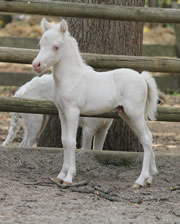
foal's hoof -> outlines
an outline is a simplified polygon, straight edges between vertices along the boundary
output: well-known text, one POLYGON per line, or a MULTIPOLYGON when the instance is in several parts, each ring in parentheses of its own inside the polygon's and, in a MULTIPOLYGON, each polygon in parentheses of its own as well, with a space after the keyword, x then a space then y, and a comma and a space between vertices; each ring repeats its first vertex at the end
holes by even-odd
POLYGON ((65 181, 63 181, 63 184, 66 185, 71 185, 73 184, 65 181))
POLYGON ((135 184, 131 187, 135 189, 140 189, 142 186, 140 184, 136 183, 133 183, 135 184))
POLYGON ((146 188, 150 187, 151 185, 152 184, 146 181, 145 182, 143 187, 146 188))
POLYGON ((60 184, 63 184, 63 180, 62 180, 58 178, 56 178, 56 182, 60 184))

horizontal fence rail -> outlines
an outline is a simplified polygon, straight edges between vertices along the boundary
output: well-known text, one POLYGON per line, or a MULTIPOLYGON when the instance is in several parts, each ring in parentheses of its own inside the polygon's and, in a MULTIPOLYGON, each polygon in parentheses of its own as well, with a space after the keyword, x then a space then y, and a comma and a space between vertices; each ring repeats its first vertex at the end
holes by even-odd
MULTIPOLYGON (((146 71, 158 72, 162 72, 179 73, 180 69, 180 59, 176 59, 157 57, 134 56, 114 55, 91 54, 89 53, 83 53, 81 54, 86 63, 95 68, 104 69, 127 68, 135 69, 135 70, 139 71, 148 70, 146 71)), ((23 49, 17 48, 0 47, 0 61, 2 62, 15 63, 27 64, 31 64, 33 60, 36 56, 38 54, 38 50, 23 49)))
POLYGON ((3 47, 14 47, 18 48, 33 49, 37 49, 39 48, 38 43, 39 45, 39 39, 37 38, 20 37, 3 36, 2 38, 0 35, 0 46, 3 47))
MULTIPOLYGON (((39 44, 39 39, 37 38, 18 37, 10 37, 6 36, 4 37, 0 37, 0 47, 13 47, 15 46, 16 48, 35 49, 39 49, 38 42, 39 44)), ((152 44, 153 45, 147 44, 143 44, 142 55, 145 56, 158 56, 175 57, 177 56, 176 47, 175 45, 170 45, 152 44)))
MULTIPOLYGON (((180 92, 180 75, 178 74, 168 74, 164 73, 166 74, 161 74, 158 76, 154 76, 155 79, 159 90, 165 93, 170 93, 170 94, 178 92, 180 92)), ((38 76, 34 73, 15 72, 0 72, 0 86, 21 86, 25 84, 25 83, 29 81, 36 76, 38 76)), ((45 72, 50 75, 51 71, 50 71, 45 72)))
POLYGON ((100 4, 71 3, 70 2, 46 1, 34 0, 24 1, 22 0, 10 1, 0 0, 0 12, 12 13, 35 14, 40 15, 63 16, 73 17, 90 18, 104 19, 115 20, 140 22, 167 23, 180 23, 180 10, 178 9, 149 8, 147 7, 130 7, 116 6, 100 4))
MULTIPOLYGON (((0 97, 0 111, 3 112, 17 112, 26 113, 47 114, 52 114, 57 115, 58 113, 56 108, 53 102, 49 101, 37 100, 23 99, 12 97, 0 97)), ((160 121, 169 121, 180 122, 180 107, 164 107, 160 106, 158 107, 157 120, 160 121)), ((119 118, 118 112, 114 111, 116 112, 112 112, 101 114, 91 116, 87 116, 82 114, 81 116, 90 117, 112 118, 119 118)))
POLYGON ((142 55, 145 56, 156 56, 165 57, 163 56, 168 57, 177 57, 177 52, 176 45, 169 45, 153 44, 143 44, 142 49, 142 55))
POLYGON ((31 80, 31 79, 36 76, 35 75, 34 73, 16 72, 0 72, 0 86, 20 86, 31 80))

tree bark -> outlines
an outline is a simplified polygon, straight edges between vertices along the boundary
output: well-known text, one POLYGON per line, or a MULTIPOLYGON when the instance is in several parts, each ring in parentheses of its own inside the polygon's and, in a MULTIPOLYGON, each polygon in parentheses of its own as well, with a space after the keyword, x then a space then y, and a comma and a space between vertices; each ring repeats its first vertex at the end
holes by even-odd
MULTIPOLYGON (((95 53, 110 54, 133 55, 138 56, 142 55, 142 49, 143 25, 142 23, 114 21, 93 19, 67 18, 67 20, 69 23, 69 28, 70 32, 77 40, 79 44, 80 51, 83 52, 95 53)), ((105 142, 104 147, 105 150, 138 151, 141 151, 141 147, 135 135, 131 131, 127 125, 120 119, 115 119, 111 128, 110 129, 105 142)), ((57 120, 52 116, 49 122, 45 131, 40 138, 37 146, 52 146, 57 147, 61 146, 60 141, 60 129, 57 120)), ((91 3, 102 4, 120 5, 127 6, 144 6, 144 0, 85 0, 81 1, 75 0, 65 0, 68 2, 91 3)), ((79 139, 79 133, 78 136, 78 142, 80 142, 79 139)))
POLYGON ((158 1, 156 0, 149 0, 148 2, 148 6, 151 7, 158 7, 158 1))

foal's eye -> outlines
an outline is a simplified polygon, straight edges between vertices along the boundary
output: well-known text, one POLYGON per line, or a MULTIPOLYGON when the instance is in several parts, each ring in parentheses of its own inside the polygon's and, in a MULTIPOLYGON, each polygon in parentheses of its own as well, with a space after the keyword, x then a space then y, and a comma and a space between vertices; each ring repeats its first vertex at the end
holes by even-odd
POLYGON ((53 48, 56 52, 59 48, 58 46, 53 46, 53 48))

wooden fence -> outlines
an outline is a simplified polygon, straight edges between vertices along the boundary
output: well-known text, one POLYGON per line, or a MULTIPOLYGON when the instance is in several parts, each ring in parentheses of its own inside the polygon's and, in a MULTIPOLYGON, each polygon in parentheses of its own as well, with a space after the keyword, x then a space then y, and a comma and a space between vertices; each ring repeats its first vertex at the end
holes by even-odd
MULTIPOLYGON (((130 68, 134 69, 138 71, 142 71, 144 70, 156 72, 165 72, 178 73, 180 70, 180 59, 175 59, 169 58, 155 57, 135 56, 115 55, 95 54, 87 53, 83 53, 81 54, 86 63, 88 64, 95 68, 104 69, 126 68, 130 68)), ((38 53, 38 50, 26 49, 21 49, 4 47, 0 47, 0 61, 3 62, 15 63, 26 64, 31 64, 33 59, 35 58, 38 53)))
MULTIPOLYGON (((26 73, 20 72, 8 72, 0 71, 0 85, 3 86, 20 86, 29 81, 35 76, 35 74, 30 72, 25 74, 26 73)), ((39 39, 34 38, 4 37, 0 37, 0 47, 12 47, 16 46, 16 48, 33 49, 37 49, 39 48, 38 43, 39 43, 39 39)), ((180 90, 180 77, 178 74, 170 75, 172 74, 168 75, 167 74, 163 75, 161 73, 161 76, 155 76, 156 81, 160 90, 167 93, 179 92, 180 90)), ((143 45, 143 56, 159 56, 161 57, 166 56, 171 57, 175 57, 177 56, 176 45, 151 45, 147 44, 149 45, 143 45)))
MULTIPOLYGON (((16 48, 34 49, 38 49, 39 48, 38 43, 39 43, 39 39, 35 38, 19 37, 11 37, 5 36, 7 37, 0 37, 0 47, 12 47, 16 46, 16 48)), ((144 56, 159 56, 164 57, 162 56, 171 57, 176 57, 177 55, 177 50, 176 45, 170 45, 152 44, 154 45, 149 44, 145 44, 143 45, 142 54, 144 56)))
MULTIPOLYGON (((58 112, 53 102, 50 101, 40 100, 23 99, 10 97, 11 98, 4 97, 0 97, 0 111, 9 112, 21 112, 26 113, 47 114, 51 114, 56 115, 59 113, 58 112)), ((174 108, 161 106, 159 108, 158 106, 157 119, 159 121, 172 121, 176 122, 180 121, 180 107, 172 107, 174 108)), ((95 117, 112 118, 116 118, 116 119, 120 118, 117 111, 115 110, 112 112, 90 116, 89 117, 95 117)), ((81 116, 85 116, 87 117, 89 116, 81 114, 81 116)))
MULTIPOLYGON (((176 57, 179 55, 177 50, 179 45, 179 39, 177 35, 176 40, 177 40, 175 45, 161 45, 157 44, 153 45, 143 45, 143 47, 142 52, 143 56, 157 56, 164 57, 162 56, 171 57, 176 57)), ((35 75, 34 73, 27 73, 27 74, 20 72, 1 72, 0 70, 0 85, 8 86, 20 86, 27 82, 31 80, 35 75)), ((4 37, 0 37, 0 47, 12 47, 16 46, 16 48, 33 49, 37 49, 39 48, 38 43, 39 43, 39 39, 34 38, 4 37)), ((179 74, 174 74, 173 76, 170 74, 166 74, 162 75, 162 74, 159 76, 155 76, 156 81, 158 85, 158 88, 163 92, 170 93, 179 92, 180 90, 180 78, 179 74)), ((179 29, 176 24, 175 29, 177 34, 179 33, 179 29)))
MULTIPOLYGON (((42 15, 63 16, 87 18, 108 19, 125 21, 148 22, 173 23, 180 23, 180 9, 174 9, 147 8, 141 7, 122 7, 92 4, 56 2, 35 0, 28 1, 22 0, 17 0, 15 1, 0 1, 0 12, 9 13, 38 14, 42 15)), ((145 70, 157 72, 164 72, 179 73, 180 69, 180 59, 150 57, 126 56, 91 54, 81 54, 88 64, 96 68, 111 69, 125 67, 131 68, 140 71, 145 70)), ((0 47, 0 62, 11 62, 16 63, 31 64, 38 51, 36 50, 19 49, 7 47, 0 47)), ((30 112, 29 108, 33 108, 29 101, 23 101, 19 100, 18 103, 22 102, 21 106, 16 104, 17 102, 15 98, 9 99, 0 98, 0 111, 7 111, 26 112, 24 111, 30 112)), ((168 108, 158 107, 158 120, 176 121, 180 121, 180 112, 178 108, 168 108), (161 118, 161 114, 168 114, 168 115, 161 118)), ((45 108, 36 107, 35 112, 30 113, 44 113, 45 108)), ((117 114, 109 113, 105 115, 97 115, 100 116, 117 117, 117 114)), ((54 110, 49 104, 48 107, 49 113, 53 113, 52 109, 54 110)))
POLYGON ((65 16, 69 17, 88 18, 92 18, 113 20, 130 21, 141 22, 162 23, 180 23, 180 10, 178 9, 151 8, 145 7, 131 7, 115 6, 100 4, 71 3, 69 2, 48 1, 34 0, 26 1, 28 0, 18 0, 14 1, 0 1, 0 12, 13 13, 33 14, 38 15, 65 16))

